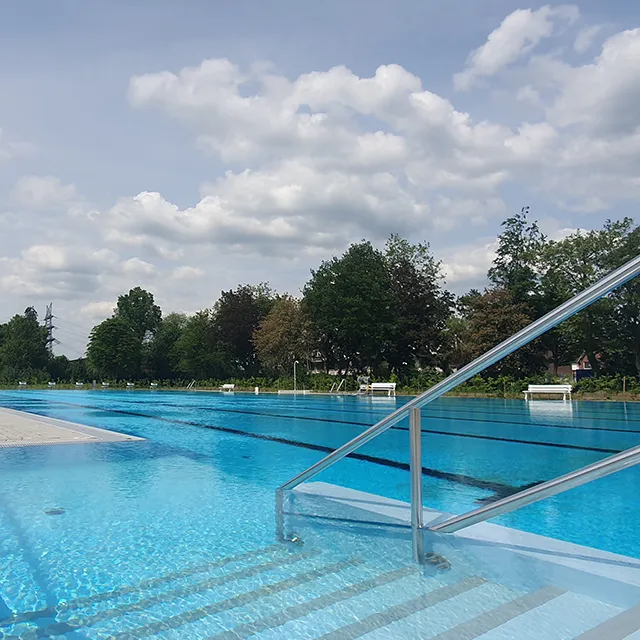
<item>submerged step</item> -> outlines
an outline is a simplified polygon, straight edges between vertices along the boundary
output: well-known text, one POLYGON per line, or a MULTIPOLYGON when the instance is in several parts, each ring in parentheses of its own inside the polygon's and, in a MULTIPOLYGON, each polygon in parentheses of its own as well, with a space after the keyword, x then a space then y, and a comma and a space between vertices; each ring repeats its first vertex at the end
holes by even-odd
POLYGON ((363 640, 412 640, 416 639, 427 640, 482 614, 488 610, 516 599, 520 594, 516 593, 504 586, 490 583, 486 583, 471 590, 384 626, 363 635, 363 640))
MULTIPOLYGON (((572 640, 587 630, 597 626, 619 613, 621 609, 617 607, 586 597, 573 593, 564 593, 523 613, 519 614, 506 623, 481 636, 483 640, 509 640, 516 637, 520 640, 538 640, 542 637, 546 640, 572 640)), ((601 635, 598 640, 614 640, 608 635, 601 635)))
POLYGON ((351 584, 341 589, 312 598, 295 605, 286 607, 274 614, 259 618, 255 621, 236 626, 231 629, 212 636, 209 640, 235 640, 280 627, 290 621, 304 616, 350 598, 369 591, 386 584, 392 583, 417 572, 417 568, 409 566, 386 572, 375 577, 351 584))
POLYGON ((253 564, 187 584, 173 585, 171 589, 154 594, 145 594, 131 602, 119 603, 108 603, 108 608, 103 608, 87 615, 78 614, 64 622, 51 626, 50 631, 98 626, 104 629, 103 623, 113 620, 118 624, 126 616, 127 624, 140 625, 149 619, 157 620, 170 607, 174 610, 179 604, 183 609, 211 602, 212 594, 207 592, 214 591, 216 596, 223 597, 226 591, 235 592, 246 582, 250 585, 256 577, 264 575, 260 582, 267 582, 273 578, 270 574, 284 571, 292 565, 320 556, 319 550, 293 554, 286 553, 273 557, 267 556, 266 560, 257 564, 253 564), (156 616, 155 610, 159 610, 156 616), (133 616, 128 614, 138 614, 133 616))
POLYGON ((147 637, 161 632, 179 628, 202 619, 249 603, 271 594, 281 592, 332 573, 338 572, 348 566, 360 564, 363 562, 357 558, 353 558, 324 565, 292 575, 277 582, 268 583, 253 589, 185 611, 169 617, 159 620, 148 611, 144 611, 144 617, 154 621, 131 628, 129 630, 114 634, 115 640, 124 640, 147 637))
POLYGON ((592 629, 580 635, 576 640, 601 640, 605 638, 608 640, 640 640, 640 604, 621 613, 592 629))

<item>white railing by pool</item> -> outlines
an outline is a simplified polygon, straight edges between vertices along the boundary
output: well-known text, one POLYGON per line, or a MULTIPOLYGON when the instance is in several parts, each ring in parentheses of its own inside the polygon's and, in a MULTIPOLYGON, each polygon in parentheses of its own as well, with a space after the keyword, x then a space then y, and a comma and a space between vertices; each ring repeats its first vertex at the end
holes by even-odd
MULTIPOLYGON (((418 444, 420 440, 420 408, 430 403, 544 333, 640 274, 640 255, 624 265, 501 343, 387 416, 377 423, 279 487, 276 492, 276 519, 277 537, 282 540, 286 539, 284 523, 284 493, 313 477, 373 439, 406 417, 410 416, 411 464, 411 485, 412 527, 414 531, 414 549, 418 560, 423 556, 420 547, 422 536, 417 534, 422 527, 422 466, 418 444)), ((495 503, 475 512, 494 513, 487 518, 498 515, 495 509, 499 503, 495 503)), ((514 509, 529 503, 518 504, 517 499, 520 493, 506 499, 514 509)), ((577 486, 563 476, 557 480, 568 489, 577 486)), ((589 473, 579 475, 586 483, 596 478, 589 473)), ((640 462, 634 454, 627 458, 634 461, 624 466, 640 462)), ((541 492, 537 492, 540 500, 544 497, 541 492)), ((539 486, 526 491, 534 491, 544 485, 539 486)), ((617 471, 612 464, 610 473, 617 471)), ((450 528, 455 525, 449 520, 450 528)), ((439 530, 444 531, 442 522, 439 530)))

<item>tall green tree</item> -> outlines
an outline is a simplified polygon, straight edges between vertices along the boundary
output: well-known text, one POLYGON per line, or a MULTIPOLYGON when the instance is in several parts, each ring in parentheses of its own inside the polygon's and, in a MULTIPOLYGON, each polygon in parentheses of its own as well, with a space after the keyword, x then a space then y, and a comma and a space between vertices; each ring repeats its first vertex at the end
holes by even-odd
MULTIPOLYGON (((633 222, 629 217, 619 221, 607 221, 602 229, 585 232, 578 231, 559 241, 549 242, 544 253, 544 258, 547 277, 553 280, 561 298, 567 299, 580 292, 600 279, 622 260, 620 251, 633 228, 633 222)), ((615 299, 610 297, 593 304, 563 324, 560 329, 573 335, 588 358, 596 377, 601 374, 601 360, 607 349, 607 331, 615 306, 615 299)))
MULTIPOLYGON (((614 291, 609 297, 612 307, 611 318, 607 325, 607 342, 603 356, 603 365, 607 373, 630 375, 640 378, 640 278, 637 277, 614 291)), ((609 271, 640 255, 640 228, 630 219, 624 219, 625 226, 622 230, 622 237, 606 257, 605 264, 609 271)))
POLYGON ((296 360, 303 362, 311 355, 314 347, 314 337, 310 320, 300 301, 288 295, 284 295, 277 298, 268 314, 261 321, 253 336, 253 340, 259 360, 265 369, 281 374, 291 373, 292 363, 296 360))
POLYGON ((245 285, 240 285, 235 290, 223 291, 219 299, 214 306, 214 312, 213 319, 218 343, 232 366, 240 374, 249 376, 256 375, 259 370, 259 363, 253 339, 254 334, 263 318, 268 314, 274 302, 274 294, 266 283, 257 286, 245 285))
POLYGON ((171 313, 162 319, 154 335, 145 348, 144 358, 145 362, 144 366, 150 377, 163 380, 178 378, 180 373, 178 366, 179 356, 176 349, 176 345, 180 339, 188 321, 187 316, 179 313, 171 313))
POLYGON ((134 378, 139 374, 141 357, 141 342, 138 334, 127 320, 118 315, 103 321, 91 330, 87 351, 88 363, 92 372, 99 377, 118 379, 129 379, 134 378))
POLYGON ((489 280, 498 288, 502 288, 508 291, 516 302, 527 304, 536 315, 536 297, 539 291, 539 267, 542 253, 546 243, 546 237, 540 232, 537 222, 528 220, 529 207, 523 207, 520 212, 502 222, 503 231, 498 237, 498 247, 496 251, 496 256, 488 273, 489 280))
POLYGON ((315 327, 320 348, 326 360, 335 364, 345 371, 354 369, 360 371, 369 366, 376 368, 384 359, 384 349, 392 334, 394 314, 389 272, 384 254, 372 246, 370 242, 363 242, 351 245, 343 255, 324 262, 312 274, 311 278, 304 288, 304 305, 315 327))
MULTIPOLYGON (((481 355, 529 324, 532 320, 526 303, 516 301, 510 291, 503 288, 489 289, 482 295, 476 296, 470 301, 468 311, 469 329, 473 358, 481 355)), ((535 341, 520 348, 488 369, 486 375, 502 375, 521 378, 542 372, 545 367, 544 351, 539 342, 535 341)))
POLYGON ((0 370, 4 378, 8 381, 14 381, 19 378, 47 377, 46 370, 49 360, 49 354, 46 341, 47 335, 46 330, 39 324, 37 313, 33 307, 28 307, 23 314, 14 316, 4 327, 2 331, 2 341, 0 347, 0 370))
POLYGON ((448 318, 444 332, 443 339, 443 349, 440 357, 441 367, 447 375, 470 362, 473 358, 476 352, 473 341, 473 336, 468 318, 457 315, 453 315, 448 318))
POLYGON ((385 246, 385 257, 389 276, 393 318, 392 329, 385 350, 385 359, 396 373, 406 373, 417 365, 424 367, 433 367, 441 363, 445 347, 445 331, 454 298, 440 287, 441 274, 440 265, 433 256, 428 245, 423 243, 413 244, 397 235, 392 235, 385 246))
POLYGON ((130 326, 138 340, 142 342, 156 331, 161 321, 162 315, 160 307, 155 304, 153 294, 139 287, 135 287, 126 294, 119 296, 114 315, 121 319, 130 326))
POLYGON ((177 368, 186 378, 199 380, 208 379, 223 379, 236 372, 231 367, 226 354, 222 351, 215 325, 214 313, 210 310, 202 310, 189 317, 172 351, 177 360, 177 368))

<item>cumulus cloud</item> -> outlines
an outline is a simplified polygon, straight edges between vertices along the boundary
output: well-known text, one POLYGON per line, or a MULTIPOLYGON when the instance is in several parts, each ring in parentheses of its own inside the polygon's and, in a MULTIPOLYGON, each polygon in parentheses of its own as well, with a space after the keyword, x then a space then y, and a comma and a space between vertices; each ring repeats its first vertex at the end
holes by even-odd
POLYGON ((204 269, 187 265, 183 265, 174 269, 171 273, 171 277, 176 280, 183 281, 201 277, 205 275, 204 269))
POLYGON ((496 255, 497 243, 494 239, 477 244, 468 244, 451 248, 442 262, 442 270, 448 284, 452 285, 455 290, 462 291, 483 281, 486 273, 496 255))
POLYGON ((589 50, 598 34, 603 27, 599 25, 593 25, 595 26, 586 27, 580 30, 574 42, 574 49, 577 53, 582 54, 589 50))
POLYGON ((634 134, 640 125, 640 110, 637 105, 640 99, 640 28, 620 32, 606 40, 599 55, 591 64, 567 69, 564 84, 560 93, 548 112, 549 120, 558 126, 581 125, 599 134, 634 134))
MULTIPOLYGON (((293 81, 260 68, 242 69, 225 59, 216 59, 174 73, 166 71, 132 78, 129 95, 135 107, 156 107, 194 128, 200 144, 227 160, 246 164, 245 171, 232 171, 202 187, 202 199, 191 208, 181 209, 154 192, 123 199, 100 218, 114 241, 133 244, 153 236, 161 242, 211 243, 264 253, 337 248, 362 235, 375 238, 398 232, 428 230, 442 224, 432 206, 439 190, 463 191, 467 202, 489 202, 499 187, 555 145, 554 129, 547 123, 524 123, 517 129, 485 121, 475 121, 470 114, 458 110, 446 99, 423 88, 421 79, 398 65, 383 65, 370 77, 359 77, 344 66, 300 75, 293 81), (366 128, 369 117, 378 124, 377 128, 366 128)), ((474 214, 477 221, 492 210, 479 203, 474 214)))
POLYGON ((79 310, 84 317, 93 321, 99 320, 110 316, 116 306, 114 302, 108 301, 95 301, 82 306, 79 310))
POLYGON ((44 177, 38 176, 24 176, 17 183, 12 192, 12 199, 18 204, 25 207, 34 208, 56 208, 60 206, 67 205, 77 199, 78 195, 74 184, 64 185, 59 178, 48 176, 44 177))
POLYGON ((454 76, 454 85, 457 90, 467 90, 475 87, 480 79, 493 76, 509 65, 532 51, 543 39, 551 37, 560 26, 577 21, 579 17, 579 9, 574 5, 564 5, 553 7, 546 5, 535 11, 528 9, 518 9, 505 18, 499 26, 488 37, 485 43, 469 55, 465 69, 454 76))

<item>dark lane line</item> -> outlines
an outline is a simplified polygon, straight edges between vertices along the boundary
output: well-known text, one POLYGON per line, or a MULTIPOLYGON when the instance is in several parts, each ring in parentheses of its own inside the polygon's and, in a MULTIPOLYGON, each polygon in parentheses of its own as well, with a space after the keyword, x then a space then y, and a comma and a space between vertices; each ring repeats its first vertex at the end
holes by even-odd
MULTIPOLYGON (((536 441, 478 434, 474 434, 428 429, 422 427, 421 432, 444 436, 468 438, 528 445, 586 451, 600 453, 619 453, 622 449, 616 449, 541 441, 536 441)), ((344 424, 351 426, 371 427, 371 424, 356 421, 338 420, 307 416, 292 416, 280 414, 233 409, 211 409, 217 411, 245 415, 295 420, 302 420, 315 422, 344 424)), ((74 403, 66 403, 59 401, 50 401, 54 403, 79 407, 90 408, 95 410, 118 411, 113 409, 106 409, 89 405, 81 405, 74 403)), ((389 427, 393 430, 408 431, 407 427, 396 426, 389 427)), ((136 414, 145 417, 153 417, 148 414, 136 414)), ((202 424, 200 423, 184 423, 188 424, 202 424)), ((127 412, 121 409, 122 414, 127 412)))
MULTIPOLYGON (((122 415, 145 418, 171 424, 178 424, 203 428, 240 436, 294 446, 305 449, 327 453, 331 453, 336 450, 331 447, 264 434, 253 433, 237 429, 151 415, 143 413, 116 409, 110 409, 89 405, 83 405, 58 401, 46 401, 49 403, 72 407, 76 407, 101 411, 122 415)), ((484 480, 471 476, 442 471, 422 466, 423 475, 463 485, 494 492, 496 500, 538 484, 542 481, 516 486, 501 482, 484 480)), ((358 453, 351 453, 346 457, 406 471, 410 470, 410 464, 384 458, 358 453)))
MULTIPOLYGON (((425 419, 433 418, 454 421, 463 421, 494 424, 518 425, 540 427, 601 432, 624 433, 640 433, 640 429, 620 429, 604 427, 603 428, 572 425, 553 424, 504 420, 473 418, 469 418, 457 416, 451 418, 432 413, 428 413, 423 410, 422 415, 425 419)), ((286 416, 279 414, 271 414, 262 412, 218 407, 189 404, 190 409, 238 413, 253 413, 257 415, 310 419, 349 424, 357 424, 364 425, 368 423, 312 417, 306 418, 302 416, 286 416)), ((335 413, 363 413, 363 410, 348 409, 344 410, 324 408, 317 404, 318 410, 311 407, 298 407, 286 406, 284 410, 293 411, 299 410, 306 411, 323 411, 335 413)), ((180 409, 184 409, 184 404, 168 402, 153 403, 153 407, 164 407, 180 409)), ((374 417, 382 419, 389 413, 368 412, 374 417)), ((123 404, 139 404, 138 402, 127 400, 118 400, 123 404)), ((445 413, 457 413, 459 410, 446 410, 445 413)), ((508 413, 522 418, 522 414, 508 413)), ((461 413, 474 413, 468 411, 460 410, 461 413)), ((637 422, 631 419, 626 422, 637 422)), ((503 415, 507 415, 505 412, 499 412, 503 415)))

